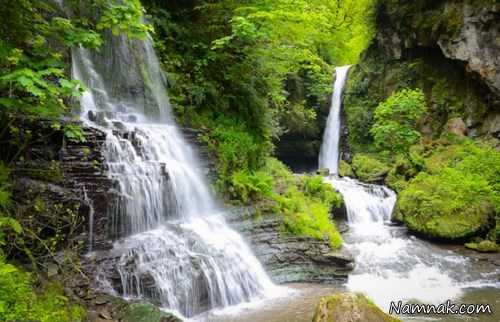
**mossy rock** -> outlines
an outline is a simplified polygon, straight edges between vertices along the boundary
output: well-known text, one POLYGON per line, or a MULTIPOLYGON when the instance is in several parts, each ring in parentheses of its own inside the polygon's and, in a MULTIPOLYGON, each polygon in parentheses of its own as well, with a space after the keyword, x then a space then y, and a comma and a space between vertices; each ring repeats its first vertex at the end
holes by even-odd
POLYGON ((446 168, 439 174, 420 173, 416 178, 412 180, 407 188, 400 193, 397 204, 395 217, 403 220, 410 230, 431 238, 450 240, 461 240, 485 233, 494 226, 495 214, 492 197, 493 193, 487 181, 478 175, 464 173, 450 168, 446 168))
POLYGON ((341 160, 339 166, 339 175, 343 177, 347 176, 348 177, 354 177, 354 173, 350 164, 343 160, 341 160))
POLYGON ((500 249, 499 247, 495 242, 487 240, 483 240, 483 241, 476 243, 466 243, 464 247, 475 250, 479 252, 490 253, 495 253, 499 251, 500 249))
POLYGON ((363 294, 355 293, 339 293, 330 296, 324 297, 319 301, 313 318, 313 322, 364 322, 368 321, 373 322, 399 322, 402 321, 385 313, 363 294))
POLYGON ((151 304, 143 302, 139 302, 137 303, 133 303, 128 306, 124 314, 123 322, 181 322, 183 321, 172 314, 161 311, 160 309, 151 304))
POLYGON ((352 169, 356 177, 360 180, 364 182, 373 183, 382 183, 387 175, 389 171, 389 167, 384 163, 372 156, 367 154, 356 154, 353 159, 352 164, 352 169))

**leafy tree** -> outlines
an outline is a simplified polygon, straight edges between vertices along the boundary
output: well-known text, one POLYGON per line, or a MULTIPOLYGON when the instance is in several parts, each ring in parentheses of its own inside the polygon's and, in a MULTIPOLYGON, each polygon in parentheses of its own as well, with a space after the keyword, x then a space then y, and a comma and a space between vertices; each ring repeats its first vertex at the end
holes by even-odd
POLYGON ((380 149, 398 153, 408 154, 410 146, 418 142, 420 138, 420 133, 416 130, 417 122, 423 115, 427 109, 423 92, 419 90, 404 89, 393 94, 385 101, 379 104, 375 111, 374 118, 374 123, 370 131, 374 138, 375 143, 380 149))

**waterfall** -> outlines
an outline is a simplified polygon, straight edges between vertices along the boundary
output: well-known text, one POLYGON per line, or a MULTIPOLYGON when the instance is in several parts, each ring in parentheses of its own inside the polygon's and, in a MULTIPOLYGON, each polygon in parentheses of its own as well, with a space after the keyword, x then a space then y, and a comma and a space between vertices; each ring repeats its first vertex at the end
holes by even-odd
POLYGON ((341 123, 340 115, 341 110, 343 89, 345 84, 350 66, 343 66, 335 69, 336 73, 336 77, 332 94, 330 111, 327 122, 327 125, 324 132, 322 145, 320 150, 319 163, 319 169, 328 169, 331 174, 338 174, 339 152, 340 133, 341 123))
POLYGON ((348 67, 336 68, 337 74, 331 108, 319 159, 320 168, 329 168, 331 174, 324 179, 342 194, 347 213, 349 230, 344 236, 345 246, 354 254, 356 265, 354 270, 349 276, 346 287, 351 291, 364 292, 380 306, 387 310, 391 301, 404 301, 415 300, 430 304, 438 304, 450 299, 460 298, 466 288, 490 286, 498 287, 498 271, 492 274, 473 270, 470 259, 411 236, 407 236, 405 228, 389 225, 397 197, 395 193, 385 186, 362 183, 356 180, 346 177, 341 178, 337 176, 339 153, 340 114, 342 90, 345 83, 348 67))
POLYGON ((109 255, 118 259, 103 267, 104 272, 114 272, 118 279, 105 273, 104 280, 116 292, 127 298, 146 298, 163 307, 190 317, 212 308, 229 306, 263 297, 277 289, 240 235, 228 227, 223 218, 223 214, 214 199, 202 174, 202 168, 195 152, 183 137, 172 116, 163 75, 149 36, 143 41, 106 34, 103 47, 98 52, 74 47, 72 54, 72 76, 82 82, 89 88, 80 99, 80 117, 85 124, 99 128, 107 134, 104 148, 105 166, 114 186, 111 192, 117 197, 109 206, 108 214, 111 223, 108 236, 115 241, 109 255))

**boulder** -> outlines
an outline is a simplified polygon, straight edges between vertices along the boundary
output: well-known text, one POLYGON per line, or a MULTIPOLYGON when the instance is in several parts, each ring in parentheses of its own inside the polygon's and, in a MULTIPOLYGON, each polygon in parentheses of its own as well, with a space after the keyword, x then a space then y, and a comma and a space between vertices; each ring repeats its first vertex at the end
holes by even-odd
POLYGON ((391 316, 385 313, 373 303, 373 302, 363 295, 358 293, 340 293, 325 297, 319 300, 313 319, 313 322, 395 322, 402 321, 397 318, 391 316))
POLYGON ((464 121, 460 118, 452 118, 447 122, 446 127, 446 131, 449 133, 455 134, 455 135, 463 137, 467 135, 468 130, 466 125, 464 121))
POLYGON ((466 243, 464 247, 475 250, 478 252, 487 253, 494 253, 499 252, 500 248, 495 242, 487 240, 485 240, 478 242, 466 243))
POLYGON ((139 302, 137 303, 133 303, 128 306, 124 314, 123 322, 182 322, 182 320, 175 316, 169 313, 164 312, 152 305, 148 303, 144 302, 139 302))

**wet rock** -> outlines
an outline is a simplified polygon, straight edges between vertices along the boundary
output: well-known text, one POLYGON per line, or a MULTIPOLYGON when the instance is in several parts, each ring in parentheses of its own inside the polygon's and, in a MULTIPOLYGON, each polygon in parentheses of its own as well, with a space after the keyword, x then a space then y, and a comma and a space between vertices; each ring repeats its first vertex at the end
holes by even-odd
POLYGON ((49 278, 54 276, 58 274, 58 270, 59 270, 58 266, 54 263, 49 263, 47 266, 47 274, 49 278))
POLYGON ((481 129, 481 133, 488 133, 496 137, 496 138, 500 138, 500 114, 495 114, 485 120, 484 124, 481 129))
POLYGON ((313 322, 332 322, 330 321, 341 322, 400 322, 400 320, 385 313, 366 297, 364 295, 357 293, 338 293, 321 299, 318 304, 313 318, 313 322))
POLYGON ((483 253, 496 253, 500 251, 500 248, 495 242, 487 240, 482 240, 484 241, 467 243, 465 245, 466 248, 475 250, 475 251, 483 253))
POLYGON ((124 123, 118 121, 114 121, 113 123, 112 121, 113 126, 119 131, 122 132, 126 132, 127 130, 127 128, 124 123))
POLYGON ((106 320, 112 320, 112 319, 111 315, 108 310, 105 309, 103 310, 99 313, 99 317, 100 317, 106 320))
POLYGON ((230 225, 242 234, 251 246, 254 253, 263 264, 266 270, 276 283, 295 282, 332 282, 345 279, 354 266, 354 260, 352 256, 346 249, 332 250, 327 241, 322 241, 307 237, 295 236, 284 234, 281 230, 283 218, 278 215, 269 215, 258 219, 253 216, 252 209, 246 208, 236 208, 226 215, 230 225))
POLYGON ((316 173, 318 175, 324 176, 328 176, 330 173, 328 169, 324 168, 317 170, 316 173))
POLYGON ((182 322, 182 320, 172 314, 163 312, 159 309, 152 305, 148 303, 141 302, 139 303, 134 303, 128 306, 125 311, 123 322, 182 322))
POLYGON ((88 111, 87 115, 89 120, 93 122, 96 122, 97 120, 97 114, 93 111, 88 111))
POLYGON ((447 132, 454 134, 458 136, 462 136, 463 137, 467 135, 468 130, 466 125, 464 121, 460 118, 453 118, 447 121, 446 128, 447 132))

